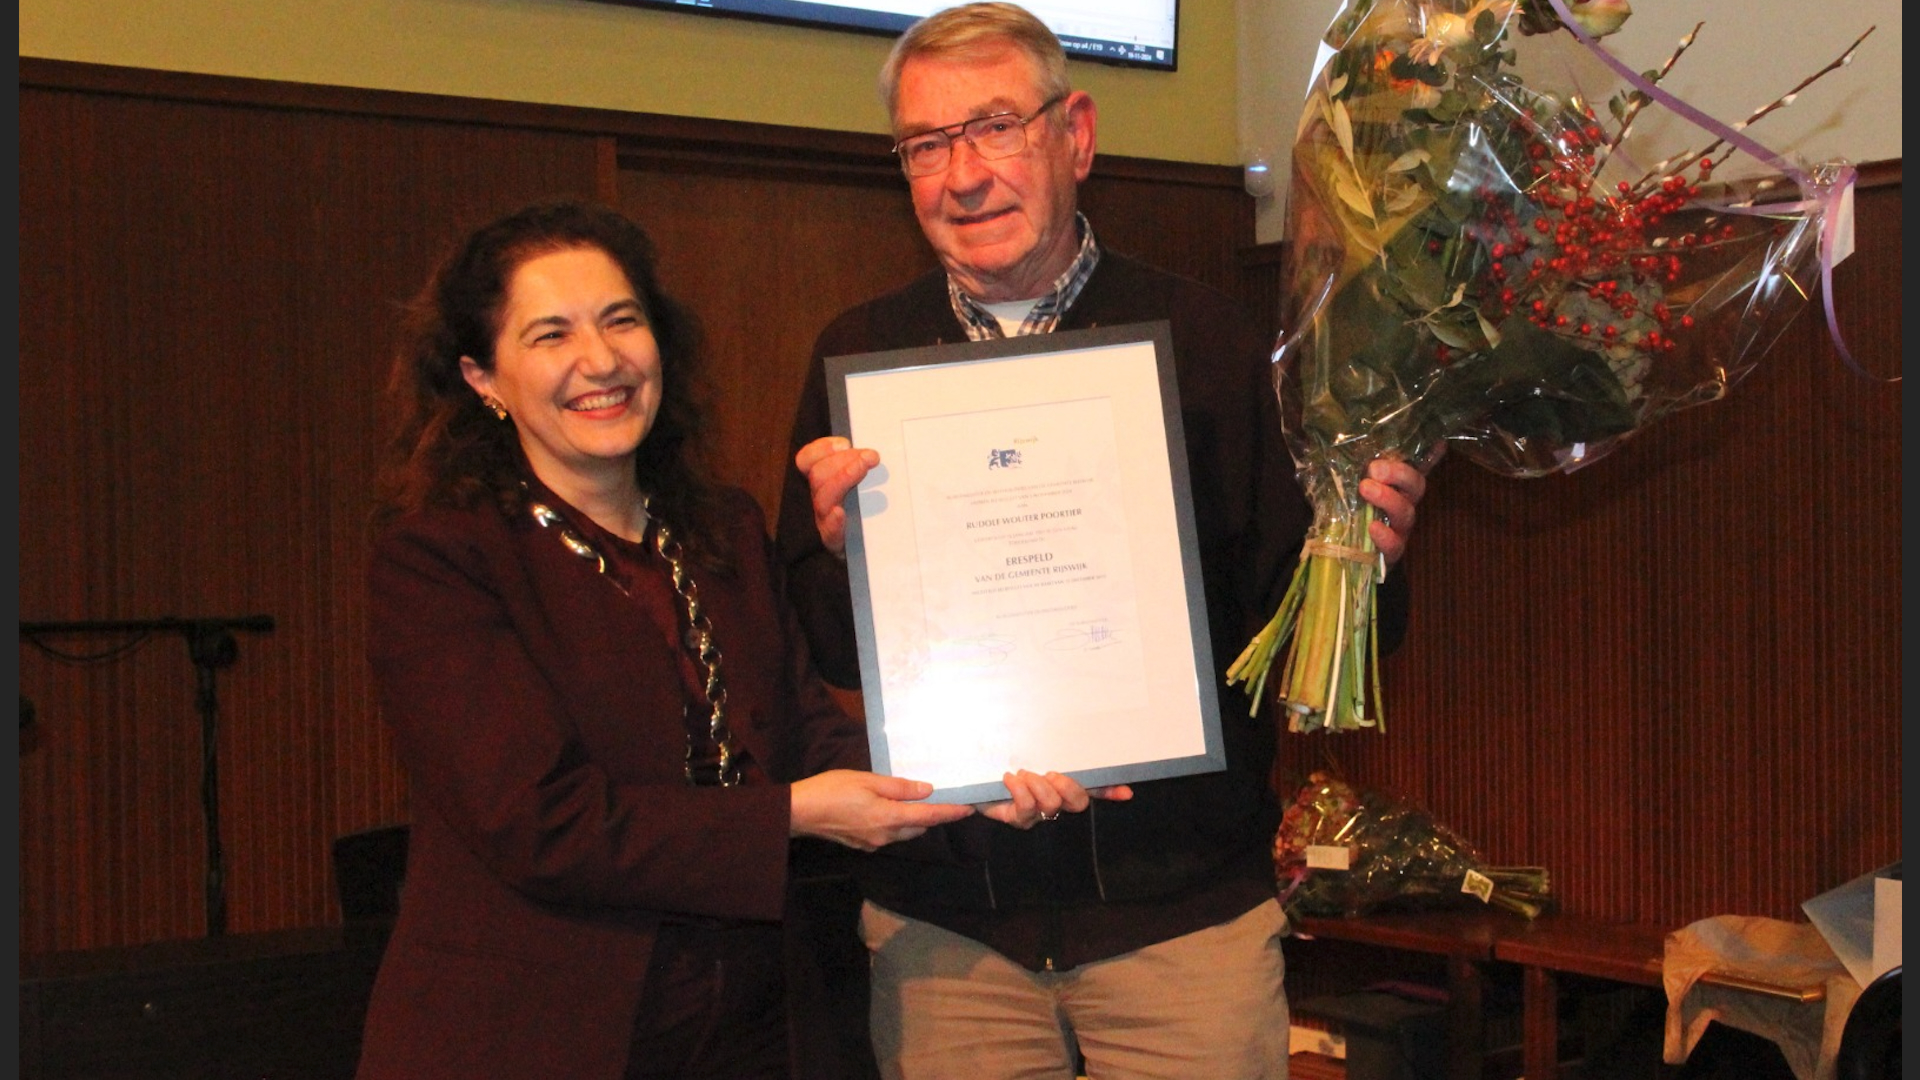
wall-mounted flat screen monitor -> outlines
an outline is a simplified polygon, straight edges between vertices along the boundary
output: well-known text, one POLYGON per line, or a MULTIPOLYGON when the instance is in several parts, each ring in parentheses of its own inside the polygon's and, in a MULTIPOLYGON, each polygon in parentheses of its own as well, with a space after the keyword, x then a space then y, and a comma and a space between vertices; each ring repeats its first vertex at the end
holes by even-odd
MULTIPOLYGON (((1030 0, 1021 4, 1053 29, 1070 57, 1170 71, 1176 69, 1177 0, 1030 0)), ((804 0, 604 0, 626 6, 687 11, 896 36, 918 19, 953 4, 954 0, 849 0, 835 5, 804 0)))

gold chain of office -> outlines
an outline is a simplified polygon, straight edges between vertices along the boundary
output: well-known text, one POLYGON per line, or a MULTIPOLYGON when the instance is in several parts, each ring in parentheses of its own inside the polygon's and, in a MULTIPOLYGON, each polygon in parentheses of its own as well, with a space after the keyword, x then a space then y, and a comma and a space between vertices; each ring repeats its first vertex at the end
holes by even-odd
MULTIPOLYGON (((722 675, 722 655, 713 633, 711 622, 702 607, 697 584, 688 572, 683 548, 669 525, 650 514, 651 496, 643 496, 642 508, 654 549, 667 564, 670 580, 683 608, 682 642, 704 676, 704 695, 707 707, 707 739, 712 749, 706 754, 696 753, 695 738, 689 724, 685 772, 688 783, 699 786, 735 786, 741 779, 735 756, 736 750, 727 715, 727 696, 722 675)), ((560 543, 575 555, 593 562, 597 571, 618 587, 618 583, 608 572, 608 561, 593 545, 584 539, 553 509, 537 501, 529 504, 530 515, 542 528, 558 527, 560 543)))

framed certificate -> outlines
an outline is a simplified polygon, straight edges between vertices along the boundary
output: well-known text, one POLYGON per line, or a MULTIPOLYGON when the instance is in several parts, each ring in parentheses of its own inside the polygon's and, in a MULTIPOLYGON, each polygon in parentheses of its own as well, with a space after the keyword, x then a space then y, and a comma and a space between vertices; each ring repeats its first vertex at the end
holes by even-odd
POLYGON ((874 770, 934 783, 936 802, 980 802, 1006 798, 1002 774, 1022 768, 1066 773, 1088 787, 1223 769, 1224 753, 1168 326, 1159 322, 828 358, 826 368, 834 432, 880 454, 881 462, 848 498, 847 554, 874 770))

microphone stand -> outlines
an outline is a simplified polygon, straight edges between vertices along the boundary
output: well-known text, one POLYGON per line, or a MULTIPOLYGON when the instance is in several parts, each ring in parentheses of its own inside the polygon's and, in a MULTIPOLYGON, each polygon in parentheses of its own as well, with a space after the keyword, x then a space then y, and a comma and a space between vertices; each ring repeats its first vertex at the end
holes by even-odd
POLYGON ((201 793, 206 839, 206 916, 208 936, 223 936, 227 923, 222 845, 219 830, 216 671, 237 661, 238 651, 233 631, 268 632, 274 628, 274 619, 266 614, 228 618, 166 618, 147 620, 52 622, 21 622, 19 631, 23 639, 54 635, 179 633, 184 637, 190 659, 196 669, 196 705, 201 718, 202 750, 202 778, 201 793))

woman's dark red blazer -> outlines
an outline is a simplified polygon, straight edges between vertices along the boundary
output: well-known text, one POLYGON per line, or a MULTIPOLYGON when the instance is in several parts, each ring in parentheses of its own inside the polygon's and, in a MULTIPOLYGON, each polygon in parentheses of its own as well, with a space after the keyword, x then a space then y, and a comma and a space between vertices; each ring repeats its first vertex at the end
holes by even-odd
POLYGON ((724 789, 689 786, 684 779, 683 685, 672 630, 672 595, 661 588, 651 605, 628 596, 526 513, 508 517, 495 507, 431 511, 399 519, 378 541, 371 564, 370 653, 378 702, 409 776, 414 827, 400 912, 374 989, 359 1071, 360 1078, 620 1078, 643 979, 662 912, 760 921, 780 919, 787 898, 790 782, 830 767, 866 767, 865 730, 833 705, 814 676, 783 600, 759 508, 744 492, 728 492, 727 517, 739 569, 731 579, 699 574, 699 587, 721 647, 733 730, 774 783, 724 789))

